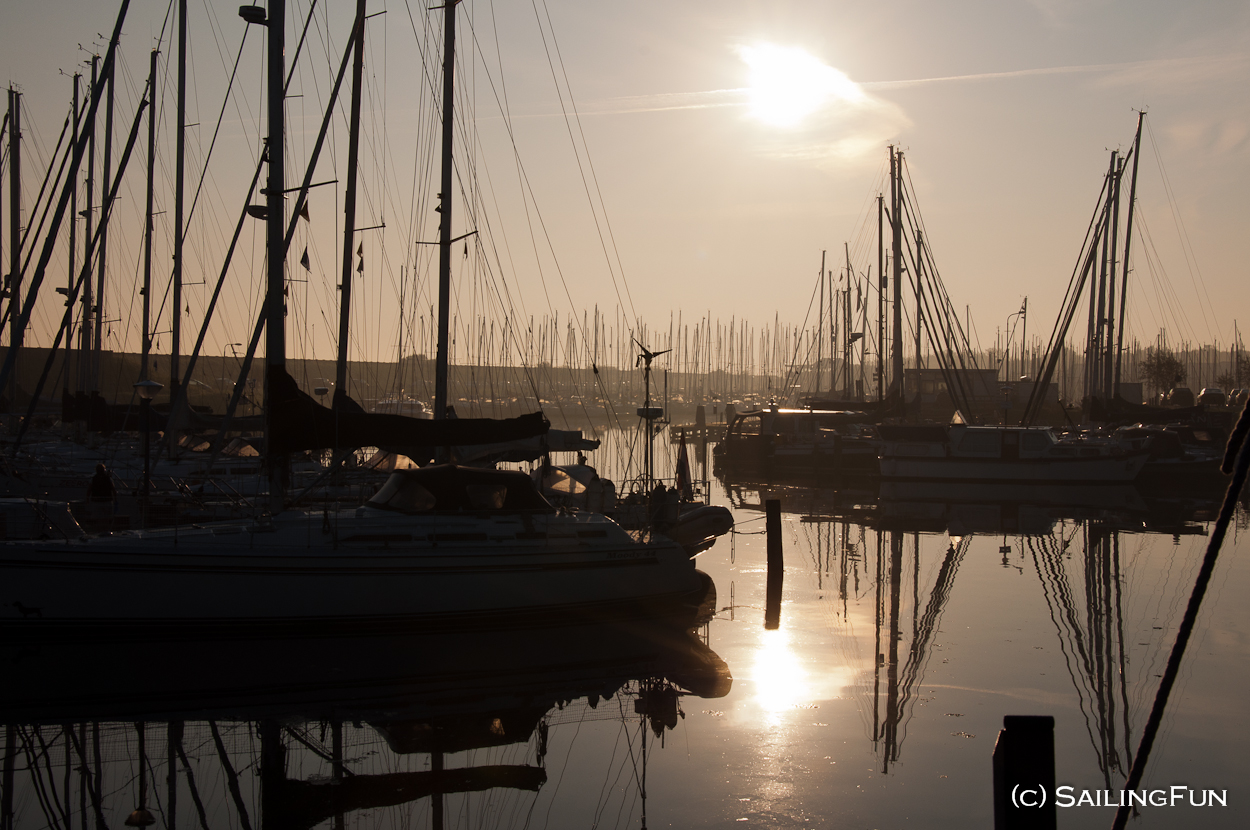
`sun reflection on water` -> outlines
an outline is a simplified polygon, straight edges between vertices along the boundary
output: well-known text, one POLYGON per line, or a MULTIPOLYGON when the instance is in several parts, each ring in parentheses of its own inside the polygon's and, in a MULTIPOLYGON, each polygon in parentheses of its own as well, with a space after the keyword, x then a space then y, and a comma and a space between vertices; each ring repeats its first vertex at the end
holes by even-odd
POLYGON ((797 704, 810 700, 812 692, 808 675, 794 649, 790 632, 784 628, 763 631, 752 672, 756 690, 755 700, 766 716, 766 726, 780 725, 782 712, 792 709, 797 704))

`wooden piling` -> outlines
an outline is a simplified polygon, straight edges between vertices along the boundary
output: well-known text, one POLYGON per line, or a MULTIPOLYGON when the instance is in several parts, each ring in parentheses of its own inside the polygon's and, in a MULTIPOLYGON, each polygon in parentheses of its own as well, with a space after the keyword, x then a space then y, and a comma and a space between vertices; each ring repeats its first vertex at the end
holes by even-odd
POLYGON ((767 573, 765 618, 764 627, 768 630, 779 629, 784 569, 781 518, 781 504, 779 499, 767 499, 765 503, 767 551, 767 573))
POLYGON ((1054 830, 1057 819, 1055 801, 1054 718, 1049 716, 1004 716, 1004 727, 999 733, 993 753, 994 823, 995 830, 1054 830))

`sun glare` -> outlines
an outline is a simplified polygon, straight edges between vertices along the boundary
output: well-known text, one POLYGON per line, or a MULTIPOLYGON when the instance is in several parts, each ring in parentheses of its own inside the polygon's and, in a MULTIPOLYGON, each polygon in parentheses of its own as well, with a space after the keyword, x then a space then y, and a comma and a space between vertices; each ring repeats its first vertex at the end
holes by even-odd
POLYGON ((753 116, 770 125, 781 127, 793 127, 825 106, 838 101, 857 101, 863 98, 863 91, 842 72, 826 64, 800 48, 762 44, 740 47, 738 51, 749 70, 748 88, 751 112, 753 116))
POLYGON ((766 631, 757 653, 753 675, 756 687, 756 702, 765 714, 768 724, 774 726, 781 722, 781 714, 811 695, 807 675, 791 645, 788 629, 766 631))

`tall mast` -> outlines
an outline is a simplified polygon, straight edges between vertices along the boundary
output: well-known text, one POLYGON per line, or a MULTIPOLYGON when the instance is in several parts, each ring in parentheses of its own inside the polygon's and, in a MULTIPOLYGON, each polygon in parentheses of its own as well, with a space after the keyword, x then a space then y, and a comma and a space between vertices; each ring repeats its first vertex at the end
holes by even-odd
POLYGON ((1020 375, 1025 376, 1030 376, 1030 368, 1027 362, 1027 302, 1028 298, 1027 295, 1023 299, 1021 311, 1022 339, 1022 345, 1020 371, 1020 375))
MULTIPOLYGON (((819 396, 821 389, 820 383, 821 377, 820 368, 823 356, 823 326, 825 310, 825 286, 826 270, 825 263, 826 251, 822 251, 822 261, 820 271, 818 313, 817 350, 815 395, 819 396)), ((830 391, 832 396, 835 387, 833 380, 833 361, 834 351, 831 344, 831 382, 830 391)), ((832 330, 832 313, 830 317, 831 332, 832 330)), ((832 312, 832 305, 831 301, 829 310, 832 312)))
MULTIPOLYGON (((10 87, 8 92, 10 120, 9 128, 10 176, 10 220, 9 276, 10 308, 15 310, 21 308, 20 227, 21 197, 21 151, 20 147, 21 129, 21 93, 10 87)), ((11 310, 10 351, 19 348, 22 340, 22 331, 17 313, 11 310)), ((15 371, 9 394, 11 404, 15 404, 18 381, 15 371)))
POLYGON ((1103 373, 1102 390, 1104 397, 1111 397, 1114 380, 1115 315, 1116 301, 1117 242, 1120 207, 1120 189, 1124 166, 1124 158, 1118 158, 1113 183, 1113 195, 1112 222, 1109 246, 1108 279, 1108 299, 1106 329, 1104 340, 1104 354, 1100 356, 1100 369, 1103 373))
MULTIPOLYGON (((90 380, 89 391, 98 391, 100 387, 100 369, 103 344, 104 294, 107 254, 108 222, 101 225, 99 236, 99 247, 93 342, 94 349, 91 356, 90 380)), ((114 77, 116 73, 110 73, 107 81, 102 192, 106 200, 111 192, 111 150, 113 127, 114 77)), ((102 220, 111 210, 111 205, 102 205, 102 220)))
POLYGON ((830 396, 835 398, 836 388, 836 367, 835 363, 836 345, 836 327, 834 323, 835 304, 834 287, 831 271, 825 271, 829 284, 828 310, 830 323, 830 396))
POLYGON ((340 313, 336 370, 335 398, 348 393, 347 382, 348 350, 350 327, 350 310, 352 278, 352 257, 354 245, 356 211, 357 177, 363 66, 364 25, 366 0, 357 0, 356 22, 354 32, 354 44, 352 90, 347 176, 345 197, 341 279, 340 313))
POLYGON ((448 375, 451 233, 452 211, 452 182, 453 162, 452 158, 453 128, 455 11, 457 0, 444 0, 444 31, 443 100, 441 190, 439 194, 440 236, 438 312, 438 336, 436 361, 434 420, 446 419, 448 375))
POLYGON ((155 136, 156 113, 155 100, 157 65, 159 52, 153 49, 150 56, 149 93, 152 97, 153 105, 148 113, 148 136, 145 217, 143 283, 141 291, 142 303, 140 380, 148 380, 150 345, 150 301, 154 202, 153 198, 154 186, 155 136))
POLYGON ((850 305, 851 285, 853 271, 849 255, 849 243, 844 242, 844 249, 846 264, 846 273, 847 277, 844 302, 844 371, 843 399, 849 399, 853 397, 851 390, 851 356, 853 345, 851 338, 852 314, 850 305))
POLYGON ((890 150, 891 195, 892 201, 891 216, 893 269, 893 303, 892 359, 893 369, 892 384, 896 385, 900 396, 900 401, 905 398, 903 382, 904 378, 902 324, 901 278, 902 262, 902 229, 900 212, 901 192, 901 169, 903 154, 894 150, 891 145, 890 150))
MULTIPOLYGON (((180 380, 180 344, 182 308, 184 221, 184 197, 187 39, 186 0, 179 0, 178 21, 178 85, 176 110, 175 215, 172 290, 170 378, 169 391, 172 400, 177 397, 180 380)), ((279 105, 283 104, 282 49, 284 45, 284 13, 281 2, 275 4, 271 2, 271 6, 278 5, 278 23, 273 23, 275 13, 271 8, 269 33, 271 38, 277 38, 277 42, 271 42, 270 71, 273 71, 272 49, 278 48, 279 78, 276 85, 279 105)), ((272 200, 268 203, 271 224, 274 214, 278 215, 278 239, 282 240, 282 223, 284 214, 281 208, 282 192, 278 190, 279 209, 275 210, 272 200)), ((270 174, 272 184, 274 155, 278 158, 278 171, 282 172, 282 147, 280 143, 271 155, 270 174)), ((273 101, 270 105, 270 133, 273 134, 273 101)), ((279 277, 285 253, 283 249, 279 257, 279 277)), ((271 77, 268 91, 273 94, 276 84, 271 77)), ((271 240, 270 256, 275 252, 271 240)), ((268 230, 272 233, 275 226, 270 224, 268 230)))
POLYGON ((884 365, 885 353, 884 349, 885 327, 885 292, 888 288, 888 278, 885 271, 884 258, 884 239, 883 234, 884 200, 883 194, 878 194, 878 265, 879 285, 878 289, 877 342, 877 396, 879 401, 884 400, 884 365))
MULTIPOLYGON (((90 279, 84 279, 82 287, 82 314, 80 324, 80 342, 78 371, 76 391, 85 392, 89 385, 89 377, 93 330, 92 319, 92 284, 90 279)), ((94 171, 96 132, 96 121, 92 119, 88 141, 88 154, 86 188, 86 205, 84 211, 84 234, 85 256, 89 257, 91 253, 93 234, 93 211, 94 171)), ((91 84, 94 97, 98 99, 98 71, 99 55, 93 55, 91 59, 91 84)), ((84 268, 90 270, 90 261, 84 261, 84 268)))
POLYGON ((1117 152, 1112 150, 1107 177, 1107 197, 1103 220, 1102 246, 1097 286, 1094 338, 1087 354, 1087 373, 1090 378, 1089 383, 1090 395, 1097 396, 1105 394, 1102 385, 1103 374, 1102 369, 1105 326, 1107 316, 1106 301, 1106 289, 1108 264, 1110 255, 1108 245, 1112 233, 1114 201, 1115 173, 1117 152))
MULTIPOLYGON (((7 133, 11 114, 11 106, 6 110, 2 121, 0 121, 0 144, 2 144, 7 133)), ((3 203, 2 192, 0 192, 0 268, 3 268, 3 203)), ((2 280, 3 290, 0 297, 9 297, 10 281, 10 277, 6 271, 2 280)), ((0 168, 0 178, 2 178, 2 168, 0 168)))
POLYGON ((922 231, 916 229, 916 276, 915 291, 916 313, 915 340, 915 364, 917 371, 917 382, 919 391, 920 377, 919 371, 922 367, 921 353, 922 349, 922 329, 923 319, 922 312, 923 290, 923 244, 922 231))
MULTIPOLYGON (((284 231, 285 220, 284 197, 285 182, 284 161, 284 62, 285 0, 269 0, 267 22, 269 45, 267 60, 268 177, 266 187, 266 236, 267 258, 266 293, 266 396, 266 435, 273 436, 273 383, 278 374, 285 372, 285 287, 284 272, 286 248, 284 231)), ((270 507, 275 513, 283 508, 286 457, 271 450, 267 450, 270 507)))
MULTIPOLYGON (((1114 395, 1119 396, 1125 316, 1127 284, 1135 202, 1135 196, 1141 135, 1145 112, 1141 111, 1139 117, 1133 151, 1133 164, 1130 185, 1129 203, 1126 224, 1124 251, 1122 261, 1122 279, 1120 297, 1120 312, 1115 355, 1114 378, 1114 395)), ((1236 379, 1237 369, 1234 365, 1234 376, 1236 379)))
MULTIPOLYGON (((76 227, 78 217, 76 175, 69 180, 70 192, 70 211, 69 234, 68 269, 66 291, 66 303, 72 294, 76 275, 76 227)), ((73 340, 72 313, 70 314, 70 324, 67 328, 65 340, 65 352, 62 375, 63 381, 62 390, 63 396, 69 393, 70 385, 69 369, 72 365, 73 340)), ((72 147, 76 147, 78 142, 79 88, 80 73, 75 73, 72 77, 73 92, 71 117, 72 123, 72 147)))

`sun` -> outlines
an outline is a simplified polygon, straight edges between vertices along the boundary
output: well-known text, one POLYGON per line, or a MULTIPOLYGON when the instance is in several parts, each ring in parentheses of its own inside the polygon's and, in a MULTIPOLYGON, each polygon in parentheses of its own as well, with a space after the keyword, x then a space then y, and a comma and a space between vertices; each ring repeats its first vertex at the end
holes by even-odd
POLYGON ((750 109, 753 116, 770 125, 778 127, 794 127, 819 110, 837 101, 857 101, 863 98, 863 91, 842 72, 826 64, 801 48, 766 44, 740 47, 737 51, 749 70, 748 92, 750 109))

